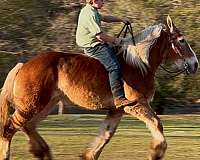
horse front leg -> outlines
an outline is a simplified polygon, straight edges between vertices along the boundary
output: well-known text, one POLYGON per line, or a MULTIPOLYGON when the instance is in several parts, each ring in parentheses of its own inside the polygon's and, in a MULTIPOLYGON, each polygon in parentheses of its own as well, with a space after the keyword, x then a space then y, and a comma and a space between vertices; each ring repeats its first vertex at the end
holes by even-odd
POLYGON ((162 160, 166 151, 167 147, 167 144, 164 135, 163 131, 163 127, 160 120, 156 114, 154 112, 148 103, 144 100, 142 100, 144 101, 137 104, 134 106, 126 106, 124 109, 125 112, 133 116, 146 123, 147 126, 151 132, 153 139, 150 146, 149 155, 149 160, 162 160))
POLYGON ((81 160, 97 160, 99 158, 100 154, 102 151, 104 147, 110 140, 112 136, 113 136, 120 121, 122 116, 122 113, 115 111, 110 111, 107 116, 103 123, 102 123, 99 134, 95 139, 88 147, 84 153, 81 158, 81 160))

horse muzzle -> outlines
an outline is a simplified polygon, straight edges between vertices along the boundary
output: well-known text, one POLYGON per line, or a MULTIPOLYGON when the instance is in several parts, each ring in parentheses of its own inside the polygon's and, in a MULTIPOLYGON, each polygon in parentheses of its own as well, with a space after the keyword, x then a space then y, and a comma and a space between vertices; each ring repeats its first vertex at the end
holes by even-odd
POLYGON ((193 60, 195 59, 191 60, 189 60, 185 61, 184 68, 185 66, 186 74, 190 75, 188 74, 195 74, 198 70, 199 64, 197 59, 193 60))

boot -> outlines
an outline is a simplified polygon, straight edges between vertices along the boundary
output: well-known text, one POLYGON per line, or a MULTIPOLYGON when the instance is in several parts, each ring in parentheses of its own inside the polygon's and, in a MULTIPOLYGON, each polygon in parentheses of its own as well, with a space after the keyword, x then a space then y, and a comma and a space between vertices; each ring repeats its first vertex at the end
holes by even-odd
POLYGON ((117 109, 118 108, 128 106, 135 105, 136 101, 131 101, 125 98, 126 97, 122 97, 120 98, 116 98, 114 99, 114 103, 117 109))

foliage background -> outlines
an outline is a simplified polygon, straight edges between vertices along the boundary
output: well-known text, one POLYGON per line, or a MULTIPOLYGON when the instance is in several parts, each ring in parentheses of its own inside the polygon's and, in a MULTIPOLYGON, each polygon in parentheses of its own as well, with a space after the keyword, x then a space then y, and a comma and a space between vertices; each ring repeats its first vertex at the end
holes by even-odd
MULTIPOLYGON (((75 34, 78 14, 82 3, 81 1, 63 0, 34 0, 30 1, 20 0, 1 0, 0 3, 0 80, 0 86, 2 86, 6 75, 11 68, 19 61, 25 62, 34 55, 48 50, 52 50, 68 52, 81 52, 75 43, 75 34)), ((121 17, 127 16, 133 23, 135 33, 157 22, 163 22, 168 14, 170 15, 176 25, 184 34, 199 58, 200 54, 200 1, 194 0, 173 0, 169 1, 165 0, 122 0, 118 1, 112 0, 107 0, 102 11, 103 14, 110 14, 121 17)), ((173 108, 182 108, 186 105, 193 104, 197 102, 200 96, 199 89, 200 91, 200 76, 198 72, 195 76, 190 76, 180 75, 179 77, 168 80, 161 76, 156 82, 156 87, 157 89, 153 105, 160 113, 163 109, 168 110, 170 105, 173 108)), ((112 35, 117 35, 123 24, 102 24, 107 32, 112 35)), ((159 75, 163 75, 162 71, 158 71, 159 75)))

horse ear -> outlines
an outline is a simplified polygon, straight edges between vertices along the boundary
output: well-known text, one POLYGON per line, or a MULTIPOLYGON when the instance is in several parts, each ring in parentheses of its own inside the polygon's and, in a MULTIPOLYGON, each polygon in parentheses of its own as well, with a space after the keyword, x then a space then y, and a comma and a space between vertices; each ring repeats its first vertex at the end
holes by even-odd
POLYGON ((170 16, 168 14, 167 19, 167 25, 170 30, 171 34, 172 33, 174 29, 174 25, 172 20, 170 16))

